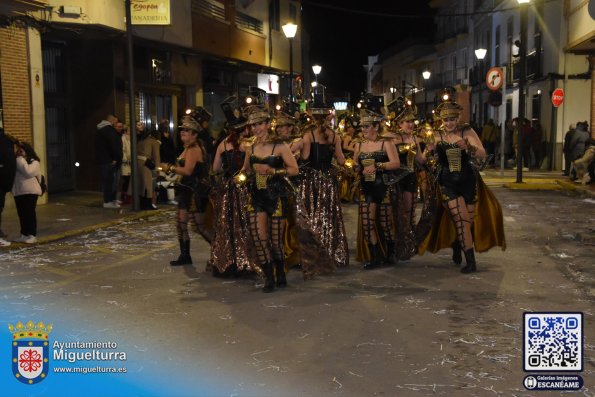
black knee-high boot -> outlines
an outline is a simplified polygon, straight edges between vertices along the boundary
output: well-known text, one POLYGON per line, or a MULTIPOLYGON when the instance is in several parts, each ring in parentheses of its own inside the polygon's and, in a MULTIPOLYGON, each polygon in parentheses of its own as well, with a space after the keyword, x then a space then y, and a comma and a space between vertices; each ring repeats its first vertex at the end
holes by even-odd
POLYGON ((473 248, 464 251, 464 253, 466 261, 466 267, 465 265, 462 269, 461 267, 461 273, 468 273, 475 272, 476 270, 476 264, 474 252, 473 248))
POLYGON ((275 288, 275 283, 273 271, 273 264, 272 262, 268 262, 264 264, 263 263, 262 267, 265 278, 265 283, 263 289, 262 287, 262 292, 267 293, 273 292, 275 288))
POLYGON ((380 247, 378 243, 373 245, 368 243, 368 247, 370 254, 371 257, 369 262, 364 263, 363 268, 367 270, 376 268, 380 266, 381 264, 380 251, 380 247))
POLYGON ((387 265, 394 265, 397 263, 397 259, 395 247, 396 247, 394 240, 390 240, 387 244, 387 251, 386 256, 384 262, 387 265))
POLYGON ((462 248, 459 240, 457 238, 451 245, 453 251, 452 255, 452 259, 453 261, 456 265, 460 265, 462 262, 462 248))
POLYGON ((284 261, 279 259, 275 261, 275 267, 276 285, 277 287, 282 288, 287 287, 287 283, 284 265, 284 261))
POLYGON ((171 261, 170 260, 170 265, 173 266, 188 265, 192 264, 192 260, 190 254, 190 240, 179 240, 180 250, 180 254, 177 260, 171 261))

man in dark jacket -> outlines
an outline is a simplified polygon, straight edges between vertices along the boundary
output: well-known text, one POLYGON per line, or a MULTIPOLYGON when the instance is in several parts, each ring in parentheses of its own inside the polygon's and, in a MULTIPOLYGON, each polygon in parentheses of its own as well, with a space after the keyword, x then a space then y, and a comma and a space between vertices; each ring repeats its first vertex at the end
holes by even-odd
POLYGON ((569 129, 566 133, 564 139, 563 149, 565 164, 563 175, 569 176, 571 166, 572 158, 570 143, 576 128, 576 125, 573 123, 569 125, 569 129))
POLYGON ((0 246, 7 246, 11 243, 3 239, 7 236, 1 231, 1 218, 4 206, 5 206, 5 197, 7 192, 11 191, 16 173, 16 159, 14 151, 14 147, 15 139, 5 134, 4 130, 0 128, 0 246))
POLYGON ((96 157, 101 173, 103 189, 103 208, 119 208, 120 206, 116 199, 118 188, 118 176, 122 161, 123 153, 122 142, 121 137, 116 130, 115 126, 118 121, 117 116, 109 115, 97 125, 96 142, 96 157))

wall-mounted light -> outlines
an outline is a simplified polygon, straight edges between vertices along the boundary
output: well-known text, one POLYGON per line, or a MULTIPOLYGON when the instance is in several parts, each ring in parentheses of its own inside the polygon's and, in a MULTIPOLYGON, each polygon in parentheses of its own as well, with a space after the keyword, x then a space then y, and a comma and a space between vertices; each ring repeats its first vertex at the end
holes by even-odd
POLYGON ((422 75, 425 80, 428 80, 431 76, 431 72, 428 70, 426 70, 422 72, 422 75))

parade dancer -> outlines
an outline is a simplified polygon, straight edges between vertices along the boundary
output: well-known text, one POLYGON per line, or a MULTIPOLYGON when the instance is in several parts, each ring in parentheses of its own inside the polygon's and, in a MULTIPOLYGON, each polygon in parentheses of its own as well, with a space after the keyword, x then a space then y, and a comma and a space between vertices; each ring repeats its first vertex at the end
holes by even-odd
POLYGON ((314 121, 304 132, 303 139, 302 160, 304 164, 302 171, 303 177, 299 189, 300 203, 304 205, 308 224, 322 247, 326 249, 327 256, 332 262, 332 267, 348 266, 348 247, 339 195, 338 172, 332 163, 334 157, 337 165, 341 166, 346 162, 342 149, 342 141, 332 129, 328 123, 327 119, 331 113, 332 108, 324 103, 324 87, 320 85, 315 88, 311 111, 314 121))
POLYGON ((288 145, 284 143, 271 142, 269 135, 271 117, 267 109, 259 105, 254 105, 245 109, 247 121, 255 138, 253 144, 247 148, 243 171, 253 173, 249 186, 249 203, 247 207, 251 235, 259 264, 262 268, 265 278, 265 283, 262 291, 266 293, 274 291, 275 287, 287 287, 284 264, 283 239, 287 213, 287 201, 288 191, 284 177, 298 175, 297 163, 288 145))
POLYGON ((465 257, 466 264, 461 269, 462 273, 475 272, 477 268, 474 251, 483 252, 494 246, 505 248, 502 211, 497 200, 485 185, 472 161, 483 159, 487 156, 480 139, 470 125, 458 123, 462 107, 449 98, 436 109, 443 123, 443 128, 435 133, 435 143, 428 144, 428 149, 435 154, 437 160, 435 174, 438 187, 438 194, 447 217, 439 211, 436 215, 436 221, 429 234, 420 247, 420 255, 427 249, 433 252, 452 244, 453 250, 453 261, 457 264, 462 264, 461 249, 465 257), (478 196, 482 206, 478 205, 478 196), (476 215, 476 208, 481 209, 476 215))
POLYGON ((219 183, 214 187, 212 196, 216 202, 214 222, 214 236, 211 248, 211 257, 212 271, 215 276, 224 275, 237 275, 246 270, 254 270, 254 264, 249 253, 249 236, 248 217, 244 210, 248 201, 248 191, 245 185, 236 184, 234 178, 242 169, 245 158, 245 141, 248 137, 249 133, 245 118, 241 113, 237 97, 233 96, 228 98, 220 105, 228 122, 229 135, 217 146, 213 166, 213 171, 219 183))
POLYGON ((368 103, 367 108, 361 110, 360 118, 363 134, 363 140, 355 145, 354 157, 357 161, 360 177, 359 224, 364 238, 358 237, 358 259, 370 259, 364 263, 364 269, 373 269, 383 264, 382 251, 394 249, 394 229, 389 187, 386 182, 386 171, 398 169, 400 163, 395 147, 389 140, 379 138, 383 128, 381 124, 383 117, 381 113, 382 104, 381 97, 368 97, 368 103))
POLYGON ((177 260, 170 261, 170 265, 175 266, 192 264, 190 253, 190 240, 188 230, 188 223, 192 213, 195 226, 195 231, 203 237, 207 242, 211 243, 211 234, 205 225, 205 212, 207 207, 209 190, 208 177, 208 165, 205 161, 206 153, 198 138, 199 124, 192 116, 187 115, 182 118, 179 128, 181 140, 185 149, 177 159, 175 165, 163 164, 162 168, 168 173, 181 176, 179 182, 175 184, 176 200, 178 204, 176 214, 176 227, 180 248, 180 254, 177 260))
POLYGON ((417 253, 417 246, 414 233, 415 225, 415 205, 418 186, 415 168, 424 161, 420 145, 415 134, 417 114, 417 109, 409 98, 400 97, 387 106, 392 116, 391 125, 394 125, 396 131, 392 136, 392 141, 396 146, 399 157, 401 174, 396 186, 397 195, 395 212, 396 228, 396 257, 400 260, 407 260, 417 253))

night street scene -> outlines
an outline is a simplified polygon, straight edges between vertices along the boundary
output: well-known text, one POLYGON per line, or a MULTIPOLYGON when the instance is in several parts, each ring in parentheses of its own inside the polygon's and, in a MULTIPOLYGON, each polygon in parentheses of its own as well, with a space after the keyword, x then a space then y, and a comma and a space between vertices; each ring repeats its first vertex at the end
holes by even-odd
POLYGON ((289 0, 0 0, 0 397, 95 397, 542 396, 595 396, 595 129, 595 0, 421 0, 417 1, 289 0))

